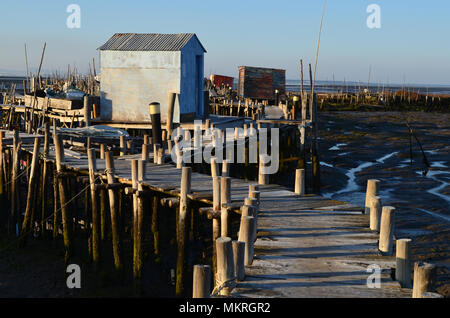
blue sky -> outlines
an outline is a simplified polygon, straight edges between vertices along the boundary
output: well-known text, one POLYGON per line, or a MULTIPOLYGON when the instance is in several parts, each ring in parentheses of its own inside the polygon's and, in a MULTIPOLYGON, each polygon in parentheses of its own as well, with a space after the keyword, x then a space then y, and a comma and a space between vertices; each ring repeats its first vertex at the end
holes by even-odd
MULTIPOLYGON (((196 33, 208 52, 205 57, 205 75, 212 73, 237 76, 237 66, 245 65, 281 68, 287 69, 287 79, 297 79, 299 75, 299 59, 303 58, 305 64, 313 63, 323 2, 315 0, 242 0, 238 1, 170 0, 125 1, 105 0, 44 0, 36 1, 14 0, 2 0, 2 16, 0 20, 0 71, 8 70, 25 72, 24 43, 28 46, 29 66, 37 68, 43 43, 47 41, 47 46, 43 70, 67 70, 67 64, 76 65, 79 70, 86 71, 93 57, 98 61, 97 48, 116 32, 154 33, 196 33), (81 29, 66 28, 67 7, 71 2, 81 6, 81 29)), ((403 83, 404 77, 407 83, 440 84, 450 85, 450 0, 421 1, 417 0, 328 0, 322 35, 317 76, 318 80, 342 79, 367 82, 370 64, 372 69, 371 82, 403 83), (381 29, 369 29, 366 24, 368 5, 374 3, 381 7, 381 29)))

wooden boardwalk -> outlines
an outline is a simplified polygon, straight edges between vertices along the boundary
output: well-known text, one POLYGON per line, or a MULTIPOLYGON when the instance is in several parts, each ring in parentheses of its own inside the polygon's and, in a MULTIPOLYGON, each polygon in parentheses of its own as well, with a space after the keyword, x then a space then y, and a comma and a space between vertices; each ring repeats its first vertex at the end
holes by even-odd
POLYGON ((246 268, 246 278, 233 292, 233 296, 238 297, 372 297, 380 298, 391 297, 411 297, 411 289, 401 289, 399 283, 391 280, 391 268, 395 267, 395 258, 378 255, 378 235, 368 229, 369 216, 346 206, 329 206, 329 201, 321 197, 313 196, 299 197, 289 191, 281 191, 273 192, 265 191, 263 186, 261 193, 261 206, 258 218, 258 238, 255 244, 255 258, 252 265, 246 268), (381 269, 381 288, 367 288, 367 280, 370 274, 366 271, 370 264, 377 264, 381 269))
MULTIPOLYGON (((251 266, 246 267, 246 280, 239 283, 232 293, 233 297, 411 297, 411 290, 401 289, 399 284, 391 279, 391 268, 395 267, 395 258, 378 255, 377 245, 378 235, 368 229, 369 217, 361 213, 362 209, 349 204, 314 195, 299 196, 279 185, 260 186, 260 211, 258 217, 258 238, 255 244, 255 258, 251 266), (381 288, 368 288, 366 284, 368 276, 367 267, 372 264, 376 264, 382 268, 381 288)), ((171 164, 157 165, 147 162, 144 184, 153 190, 172 195, 178 195, 182 171, 171 164)), ((190 198, 212 204, 212 181, 210 176, 198 173, 192 173, 191 193, 190 198)), ((131 183, 131 159, 140 159, 140 154, 114 158, 115 174, 121 183, 131 183)), ((248 193, 249 185, 254 183, 232 177, 231 184, 232 204, 237 212, 248 193)), ((74 170, 82 174, 88 174, 88 161, 86 155, 66 150, 64 166, 69 170, 74 170)), ((20 133, 23 142, 22 149, 32 152, 32 145, 30 136, 20 133)), ((97 159, 98 175, 103 175, 105 167, 104 160, 97 159)), ((54 161, 54 147, 50 145, 50 153, 45 160, 54 161)), ((10 144, 10 133, 6 133, 5 144, 10 144)))

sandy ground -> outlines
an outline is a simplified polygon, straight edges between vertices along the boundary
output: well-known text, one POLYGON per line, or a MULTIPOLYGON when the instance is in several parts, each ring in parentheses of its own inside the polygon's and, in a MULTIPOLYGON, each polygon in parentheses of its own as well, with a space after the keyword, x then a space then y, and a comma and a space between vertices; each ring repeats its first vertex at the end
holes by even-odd
POLYGON ((450 297, 450 114, 433 113, 357 112, 330 112, 320 114, 320 153, 322 184, 322 194, 337 199, 363 206, 365 198, 365 190, 367 179, 374 178, 381 180, 381 192, 382 204, 396 207, 396 223, 395 234, 397 238, 413 238, 412 252, 414 260, 426 260, 439 265, 437 291, 450 297), (410 159, 410 140, 406 120, 414 130, 424 150, 428 161, 431 167, 427 170, 418 143, 413 139, 412 144, 413 156, 412 165, 410 159))

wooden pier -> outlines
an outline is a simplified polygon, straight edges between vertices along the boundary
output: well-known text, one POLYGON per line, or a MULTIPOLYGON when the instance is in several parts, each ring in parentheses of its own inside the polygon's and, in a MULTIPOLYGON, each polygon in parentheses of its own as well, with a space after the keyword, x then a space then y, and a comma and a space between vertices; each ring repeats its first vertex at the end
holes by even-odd
MULTIPOLYGON (((143 209, 142 196, 145 189, 159 194, 155 198, 169 197, 165 202, 176 210, 178 251, 177 270, 177 295, 186 297, 187 284, 194 284, 187 275, 193 271, 185 261, 186 255, 179 253, 200 237, 197 232, 200 226, 212 228, 213 236, 220 237, 214 229, 216 220, 231 224, 224 232, 233 240, 240 238, 239 229, 230 221, 237 218, 239 223, 244 207, 249 208, 243 203, 250 197, 258 211, 253 215, 257 221, 257 238, 255 244, 254 260, 245 269, 245 278, 224 293, 224 279, 235 280, 234 275, 225 276, 216 283, 214 296, 219 294, 234 297, 411 297, 411 289, 403 289, 392 278, 396 260, 391 256, 382 256, 378 251, 378 233, 369 230, 369 215, 364 214, 364 208, 314 195, 298 195, 282 186, 270 184, 264 185, 230 177, 229 194, 222 192, 221 209, 203 208, 190 209, 191 217, 184 218, 183 209, 192 202, 198 202, 204 205, 214 205, 213 180, 210 175, 193 172, 188 175, 171 163, 156 164, 146 160, 144 171, 139 168, 139 181, 136 182, 138 161, 142 161, 141 154, 122 155, 113 159, 114 170, 107 167, 107 155, 100 159, 63 148, 63 161, 58 163, 54 145, 47 144, 48 153, 40 159, 48 163, 60 165, 56 179, 67 178, 70 173, 80 176, 89 176, 92 198, 92 211, 84 222, 92 222, 91 244, 95 264, 96 235, 103 231, 104 222, 97 219, 97 211, 94 207, 96 192, 105 189, 112 191, 126 187, 125 192, 133 195, 133 209, 132 217, 134 253, 133 259, 135 279, 139 281, 142 264, 141 239, 136 237, 144 231, 140 214, 156 214, 154 206, 151 212, 143 209), (366 285, 375 269, 381 269, 381 285, 375 288, 366 285), (180 185, 183 177, 190 181, 187 190, 180 185), (112 184, 102 188, 101 183, 112 184), (250 187, 258 190, 249 192, 250 187)), ((36 153, 35 136, 43 140, 44 136, 19 133, 19 138, 22 142, 21 149, 29 154, 36 153)), ((224 261, 221 255, 220 262, 213 256, 213 274, 220 275, 221 266, 224 261)), ((4 131, 3 146, 13 144, 12 132, 4 131)), ((67 229, 63 215, 63 232, 65 245, 68 238, 64 234, 67 229)), ((158 224, 152 224, 153 236, 158 232, 158 224)), ((160 253, 156 235, 154 253, 160 253)), ((44 152, 45 143, 41 143, 39 154, 44 152)), ((69 197, 60 199, 69 202, 69 197)), ((61 209, 66 205, 61 201, 61 209)))

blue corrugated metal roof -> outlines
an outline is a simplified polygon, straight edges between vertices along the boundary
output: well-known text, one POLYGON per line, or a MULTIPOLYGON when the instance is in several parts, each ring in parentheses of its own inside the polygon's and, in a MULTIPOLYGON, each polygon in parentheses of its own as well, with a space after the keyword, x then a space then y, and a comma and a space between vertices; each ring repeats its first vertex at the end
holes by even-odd
POLYGON ((97 49, 102 50, 136 51, 179 51, 188 43, 191 38, 195 37, 198 42, 205 52, 206 52, 203 46, 194 33, 170 34, 161 34, 151 33, 147 34, 125 33, 116 33, 104 44, 97 49))

